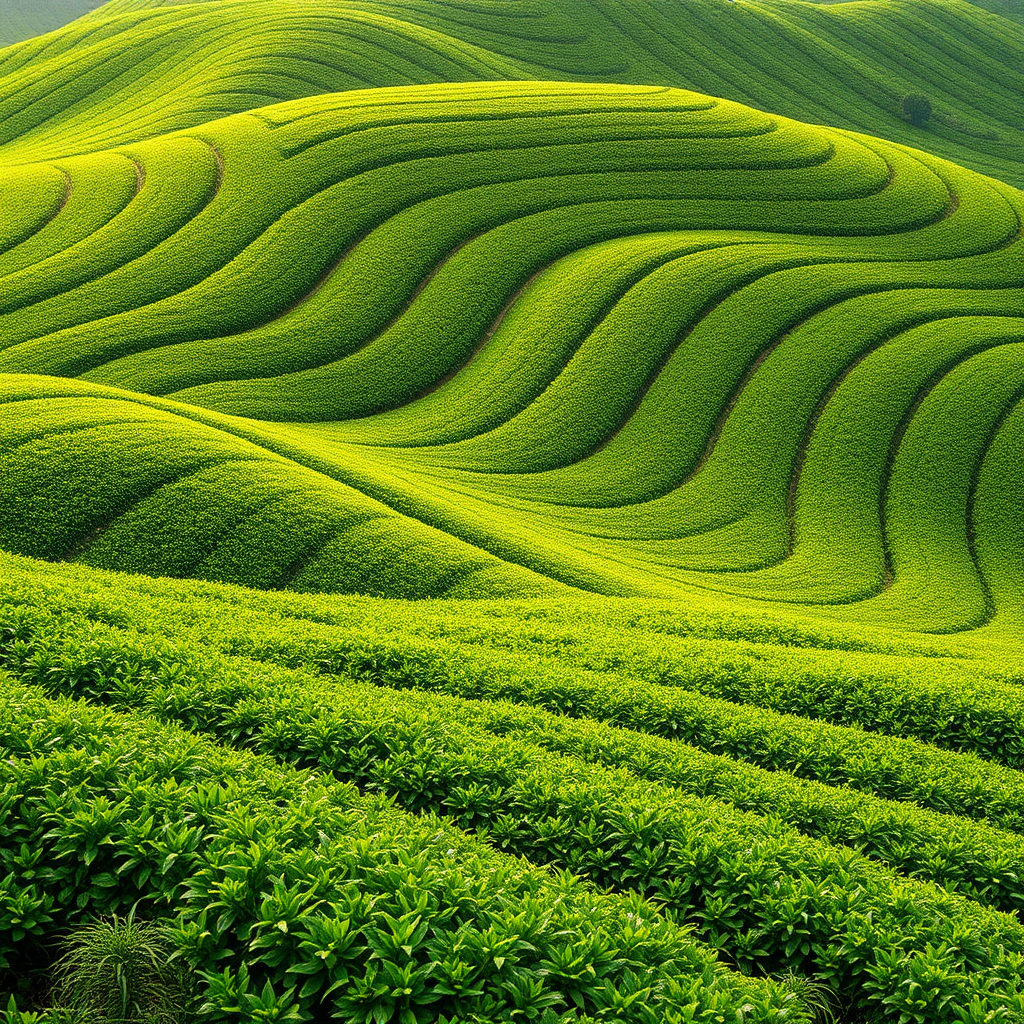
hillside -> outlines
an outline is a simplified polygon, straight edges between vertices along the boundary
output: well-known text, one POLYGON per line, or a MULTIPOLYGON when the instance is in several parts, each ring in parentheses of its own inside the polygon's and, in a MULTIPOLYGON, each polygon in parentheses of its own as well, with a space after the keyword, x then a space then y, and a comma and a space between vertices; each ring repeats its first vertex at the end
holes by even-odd
POLYGON ((0 53, 0 1024, 1021 1024, 1024 1013, 1024 196, 1024 27, 963 0, 564 0, 208 0, 114 0, 68 25, 0 53), (926 93, 933 115, 919 128, 899 116, 904 93, 926 93))
POLYGON ((52 31, 101 6, 102 0, 37 0, 0 0, 0 47, 5 47, 52 31))
POLYGON ((474 0, 456 6, 423 0, 397 4, 335 0, 232 0, 179 4, 145 0, 111 0, 98 11, 53 35, 0 54, 0 159, 50 158, 129 142, 269 103, 349 88, 495 79, 565 80, 673 85, 730 99, 792 118, 865 132, 915 146, 1019 185, 1024 181, 1024 27, 960 0, 873 0, 822 6, 794 0, 564 0, 474 0), (909 92, 929 95, 934 113, 925 128, 914 127, 902 120, 901 97, 909 92))
POLYGON ((269 107, 125 149, 11 171, 37 204, 21 206, 27 239, 0 256, 5 279, 0 366, 6 377, 10 479, 0 538, 19 554, 257 585, 423 596, 548 592, 549 580, 602 593, 667 596, 694 586, 788 600, 843 603, 844 614, 956 630, 1020 611, 1017 575, 1003 558, 1018 523, 1006 490, 1022 393, 1020 192, 937 159, 862 136, 807 126, 695 94, 640 87, 482 84, 350 93, 269 107))
POLYGON ((346 1021, 370 1007, 381 1021, 508 1023, 529 1009, 542 1021, 733 1024, 821 1024, 821 989, 843 1022, 970 1024, 986 1018, 1010 1023, 1021 1004, 1024 741, 1019 643, 999 645, 985 630, 948 637, 826 622, 810 611, 698 597, 668 602, 561 596, 537 601, 411 602, 272 594, 165 580, 151 581, 1 556, 0 632, 0 775, 7 800, 0 857, 10 871, 4 893, 25 926, 0 932, 0 990, 41 962, 57 928, 135 904, 176 921, 175 946, 205 974, 210 1021, 249 1024, 238 1003, 346 1021), (417 984, 379 982, 394 967, 417 984), (919 986, 905 1013, 908 980, 919 986))

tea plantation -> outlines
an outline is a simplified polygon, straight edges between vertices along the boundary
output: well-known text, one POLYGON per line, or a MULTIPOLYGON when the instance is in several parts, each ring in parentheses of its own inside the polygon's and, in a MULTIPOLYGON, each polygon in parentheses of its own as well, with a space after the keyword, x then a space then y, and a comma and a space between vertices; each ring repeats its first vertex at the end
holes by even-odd
MULTIPOLYGON (((402 0, 112 0, 65 27, 0 51, 0 1024, 245 1022, 754 1024, 1020 1024, 1024 1019, 1024 385, 1024 27, 963 0, 653 0, 402 0), (160 939, 148 968, 125 967, 104 1006, 85 1000, 105 971, 85 938, 126 923, 160 939), (930 102, 927 123, 913 124, 900 102, 918 93, 930 102), (68 950, 94 957, 88 986, 68 950), (141 995, 145 973, 174 996, 141 995)), ((1 0, 5 40, 48 29, 21 0, 1 0)))

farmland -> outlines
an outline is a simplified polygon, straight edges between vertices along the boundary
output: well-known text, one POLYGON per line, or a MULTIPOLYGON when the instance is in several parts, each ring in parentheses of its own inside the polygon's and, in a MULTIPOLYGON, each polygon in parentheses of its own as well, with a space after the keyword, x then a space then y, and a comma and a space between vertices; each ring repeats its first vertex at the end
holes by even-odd
POLYGON ((12 11, 0 51, 0 432, 0 1024, 281 1021, 799 1024, 1017 1024, 1024 1019, 1024 192, 1024 27, 990 3, 884 0, 814 5, 797 0, 353 2, 115 0, 48 13, 6 0, 12 11), (75 1011, 61 950, 84 928, 137 919, 160 934, 163 984, 179 986, 173 1011, 75 1011), (900 104, 919 93, 929 104, 920 124, 900 104))

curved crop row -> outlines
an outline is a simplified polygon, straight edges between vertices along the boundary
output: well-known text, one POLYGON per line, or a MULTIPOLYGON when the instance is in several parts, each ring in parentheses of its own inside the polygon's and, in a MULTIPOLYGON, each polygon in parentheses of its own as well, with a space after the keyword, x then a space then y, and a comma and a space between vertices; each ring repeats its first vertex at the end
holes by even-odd
MULTIPOLYGON (((492 760, 497 750, 489 737, 497 736, 627 771, 635 779, 645 779, 693 795, 725 801, 739 809, 779 817, 806 835, 851 847, 891 865, 902 874, 930 880, 987 905, 1012 912, 1024 908, 1019 836, 846 788, 799 780, 785 771, 769 771, 683 744, 510 704, 393 690, 382 694, 379 681, 360 679, 366 654, 350 656, 347 662, 358 682, 342 677, 325 683, 307 673, 283 671, 247 660, 224 660, 177 641, 173 646, 101 623, 84 630, 72 616, 49 615, 37 607, 9 606, 5 611, 2 665, 18 679, 57 692, 171 717, 190 728, 211 731, 230 742, 265 748, 280 758, 303 763, 317 742, 322 765, 329 749, 353 748, 347 759, 335 754, 330 769, 365 786, 378 778, 384 760, 406 750, 433 743, 466 761, 453 775, 463 786, 495 784, 500 770, 473 765, 469 752, 475 750, 492 760), (376 747, 371 754, 359 745, 369 742, 376 747)), ((466 812, 457 793, 445 796, 448 813, 466 812)), ((512 758, 500 772, 515 772, 512 758)), ((418 807, 420 792, 409 798, 418 807)))
POLYGON ((502 83, 360 92, 287 104, 206 125, 202 137, 171 136, 89 161, 137 170, 134 196, 120 212, 89 226, 70 207, 13 249, 0 367, 20 374, 79 375, 132 392, 72 391, 63 434, 17 445, 15 493, 2 539, 16 551, 172 575, 194 575, 257 585, 405 594, 536 593, 544 578, 599 592, 667 596, 695 586, 783 601, 843 603, 853 618, 949 631, 998 622, 1009 586, 990 586, 975 547, 989 542, 971 524, 983 454, 1019 393, 1021 202, 1014 189, 923 154, 672 90, 540 83, 502 83), (156 465, 161 441, 133 449, 133 484, 98 465, 128 429, 140 437, 138 401, 165 416, 171 433, 192 436, 190 466, 156 465), (99 491, 62 501, 53 529, 33 513, 41 478, 82 480, 90 448, 99 491), (967 419, 973 441, 953 445, 939 475, 922 475, 918 453, 935 418, 960 437, 967 419), (113 403, 103 424, 88 425, 96 401, 113 403), (262 543, 291 518, 287 545, 262 543), (975 378, 965 367, 998 367, 975 378))
POLYGON ((228 7, 206 2, 177 5, 148 0, 141 3, 109 2, 98 12, 53 34, 0 52, 0 139, 26 159, 55 156, 55 138, 89 150, 129 142, 273 102, 345 89, 502 78, 659 83, 691 88, 801 119, 866 131, 925 148, 1010 181, 1020 181, 1024 32, 1009 19, 994 19, 966 1, 892 0, 863 5, 811 5, 789 0, 636 4, 583 0, 559 3, 439 5, 431 0, 360 3, 260 0, 228 7), (901 98, 925 88, 935 111, 926 129, 902 121, 901 98))
MULTIPOLYGON (((590 875, 605 886, 656 894, 742 963, 791 966, 816 974, 853 1006, 885 1013, 916 969, 931 963, 932 947, 954 920, 963 957, 942 959, 943 993, 953 992, 957 1009, 972 999, 971 975, 985 982, 977 991, 992 1006, 1015 1006, 1013 950, 1023 942, 1019 924, 922 885, 894 880, 889 872, 823 842, 809 842, 757 815, 738 813, 724 804, 683 794, 709 786, 708 763, 697 768, 679 746, 658 751, 625 734, 618 742, 617 770, 585 764, 571 754, 586 753, 589 761, 608 761, 600 750, 617 742, 609 729, 560 726, 554 717, 429 698, 383 694, 371 688, 317 684, 307 676, 270 671, 239 661, 212 663, 191 650, 99 627, 67 642, 57 639, 63 624, 27 618, 7 632, 30 639, 8 643, 4 663, 35 683, 172 719, 299 765, 313 765, 385 792, 414 812, 439 807, 465 827, 478 827, 504 848, 590 875), (685 775, 697 771, 702 781, 673 790, 670 779, 646 782, 657 753, 685 775), (1001 961, 987 959, 971 930, 1000 937, 1001 961), (893 927, 902 935, 898 954, 876 959, 866 951, 882 949, 893 927), (52 641, 32 642, 31 632, 42 627, 52 641)), ((946 833, 934 836, 930 852, 921 830, 943 826, 918 813, 919 873, 946 872, 942 880, 973 887, 964 874, 974 856, 987 889, 992 871, 1003 872, 1006 896, 1016 901, 1019 886, 1012 862, 1015 839, 948 823, 946 833)), ((915 817, 868 804, 862 828, 898 852, 915 817)), ((800 786, 766 776, 760 786, 773 793, 781 813, 809 813, 800 786)), ((720 796, 757 803, 756 782, 750 774, 720 796)), ((937 1020, 956 1018, 943 1000, 928 992, 924 1004, 937 1020)))

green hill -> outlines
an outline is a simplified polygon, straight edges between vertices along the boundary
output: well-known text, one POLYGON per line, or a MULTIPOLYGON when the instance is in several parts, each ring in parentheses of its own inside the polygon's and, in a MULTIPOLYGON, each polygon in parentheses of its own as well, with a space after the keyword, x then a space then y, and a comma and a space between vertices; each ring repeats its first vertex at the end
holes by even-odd
POLYGON ((547 592, 552 582, 598 592, 668 596, 696 586, 790 601, 843 603, 846 615, 958 630, 1018 608, 1017 585, 987 554, 1007 527, 996 510, 979 517, 986 460, 1023 390, 1020 192, 922 153, 831 129, 813 128, 696 94, 640 87, 502 83, 355 92, 265 108, 121 150, 11 170, 36 205, 22 204, 24 240, 4 252, 0 368, 7 376, 10 487, 0 538, 19 554, 257 585, 418 596, 547 592))
POLYGON ((1024 23, 1024 4, 1019 0, 971 0, 978 6, 986 10, 1019 23, 1024 23))
POLYGON ((824 6, 793 0, 580 0, 477 0, 454 7, 427 0, 396 4, 334 0, 230 0, 167 5, 153 0, 111 0, 101 10, 49 37, 0 54, 0 141, 15 153, 44 158, 125 143, 264 104, 344 89, 451 81, 522 78, 672 85, 727 98, 797 119, 867 132, 917 147, 1015 183, 1024 182, 1024 28, 961 0, 876 0, 824 6), (923 129, 903 121, 901 99, 907 93, 925 93, 934 113, 923 129))
POLYGON ((0 46, 8 46, 36 36, 51 32, 101 6, 104 0, 0 0, 0 46))
MULTIPOLYGON (((0 53, 0 1024, 70 1024, 43 1006, 80 998, 82 982, 59 986, 61 942, 136 916, 152 928, 151 980, 181 969, 194 990, 135 1014, 145 1024, 302 1024, 1017 1024, 1024 1016, 1024 277, 1023 28, 961 0, 681 0, 113 1, 64 28, 0 53), (921 128, 899 116, 904 94, 925 93, 934 111, 921 128)), ((127 1023, 128 965, 113 978, 114 1016, 127 1023)))

